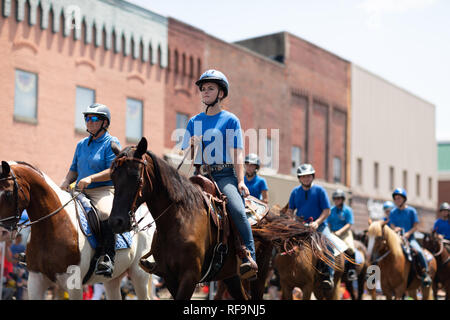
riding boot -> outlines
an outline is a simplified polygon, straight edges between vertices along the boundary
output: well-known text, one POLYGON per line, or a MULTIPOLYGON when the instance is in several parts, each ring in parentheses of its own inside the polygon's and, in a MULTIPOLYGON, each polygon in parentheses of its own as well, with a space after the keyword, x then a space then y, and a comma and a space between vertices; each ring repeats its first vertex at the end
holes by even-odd
POLYGON ((239 253, 239 257, 244 261, 240 266, 240 273, 241 279, 246 279, 249 281, 253 281, 257 279, 258 266, 252 257, 250 251, 244 247, 242 247, 239 253))
POLYGON ((428 268, 424 254, 421 252, 417 252, 417 256, 420 267, 420 272, 422 283, 423 286, 428 287, 431 285, 432 281, 432 280, 428 273, 428 268))
POLYGON ((115 246, 115 235, 108 224, 108 220, 105 221, 101 221, 101 230, 102 234, 101 245, 101 255, 97 261, 95 272, 96 275, 102 275, 111 278, 114 270, 115 246))
POLYGON ((334 279, 333 281, 334 273, 334 269, 326 264, 322 261, 319 261, 318 266, 319 271, 321 274, 321 287, 325 290, 332 290, 334 287, 334 279))

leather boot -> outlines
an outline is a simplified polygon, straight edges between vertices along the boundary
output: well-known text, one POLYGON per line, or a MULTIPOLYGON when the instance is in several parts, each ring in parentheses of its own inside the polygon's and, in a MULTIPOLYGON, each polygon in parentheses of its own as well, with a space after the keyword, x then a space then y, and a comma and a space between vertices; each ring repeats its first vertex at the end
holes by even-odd
POLYGON ((114 270, 115 246, 115 235, 112 231, 108 224, 108 220, 105 221, 101 221, 102 240, 101 247, 101 255, 97 261, 95 272, 96 275, 101 275, 111 278, 114 270))
POLYGON ((240 275, 241 279, 245 279, 249 281, 253 281, 257 279, 258 266, 252 257, 250 251, 244 247, 242 247, 239 256, 244 262, 240 266, 240 275))

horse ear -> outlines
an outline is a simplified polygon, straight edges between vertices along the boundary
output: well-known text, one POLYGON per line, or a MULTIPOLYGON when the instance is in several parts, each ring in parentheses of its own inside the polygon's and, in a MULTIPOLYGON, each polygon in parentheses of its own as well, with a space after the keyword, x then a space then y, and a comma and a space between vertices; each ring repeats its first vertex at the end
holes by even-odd
POLYGON ((145 137, 142 137, 136 148, 137 148, 136 153, 135 151, 134 157, 139 158, 141 158, 143 154, 147 151, 147 145, 148 147, 147 141, 145 137))
POLYGON ((2 161, 2 170, 0 174, 0 176, 1 176, 5 177, 9 175, 10 171, 10 167, 8 163, 6 161, 2 161))
POLYGON ((115 155, 117 156, 120 152, 119 146, 113 141, 111 143, 111 148, 115 155))

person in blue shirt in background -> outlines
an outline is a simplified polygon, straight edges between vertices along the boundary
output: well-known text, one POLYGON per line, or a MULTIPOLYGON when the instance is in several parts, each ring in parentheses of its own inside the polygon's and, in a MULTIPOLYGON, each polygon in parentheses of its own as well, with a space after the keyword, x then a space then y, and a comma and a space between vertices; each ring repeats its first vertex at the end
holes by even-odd
POLYGON ((244 181, 251 195, 256 198, 263 201, 263 202, 268 203, 268 188, 266 180, 258 175, 257 173, 260 168, 260 160, 257 154, 251 153, 246 156, 245 161, 245 174, 244 181))
MULTIPOLYGON (((312 220, 309 224, 309 226, 321 233, 326 237, 335 245, 334 239, 331 238, 331 232, 327 224, 326 220, 330 214, 330 202, 326 190, 321 186, 312 183, 315 177, 315 171, 312 165, 307 163, 304 163, 297 168, 297 175, 300 185, 292 190, 289 200, 287 215, 293 215, 295 213, 298 217, 303 218, 305 221, 312 220)), ((324 276, 321 284, 324 290, 331 290, 334 286, 334 268, 323 264, 319 267, 324 276)), ((330 257, 330 260, 334 260, 334 257, 330 257)))
POLYGON ((406 204, 407 200, 407 194, 405 189, 401 188, 396 188, 393 192, 392 196, 396 207, 390 213, 388 221, 388 224, 394 231, 403 233, 404 238, 408 240, 411 247, 418 253, 419 261, 422 271, 421 269, 422 284, 425 286, 430 286, 432 281, 428 273, 428 265, 422 249, 414 236, 414 232, 417 230, 419 221, 416 209, 406 204))
POLYGON ((114 195, 114 189, 110 174, 110 166, 115 157, 110 144, 114 141, 120 149, 119 139, 109 134, 108 129, 111 123, 111 114, 109 108, 103 104, 93 103, 83 112, 89 136, 79 141, 77 145, 71 166, 66 176, 60 186, 61 189, 68 191, 71 183, 76 182, 76 186, 86 194, 96 208, 99 214, 101 228, 102 238, 99 244, 101 252, 96 265, 95 274, 111 277, 114 269, 115 247, 115 236, 108 224, 108 220, 112 207, 114 195))
MULTIPOLYGON (((343 240, 347 245, 349 247, 345 253, 355 262, 355 246, 353 240, 353 235, 351 227, 354 223, 354 218, 352 209, 344 203, 346 198, 344 190, 338 189, 333 192, 332 197, 335 206, 332 207, 327 222, 331 231, 337 236, 343 240)), ((348 280, 352 281, 357 280, 357 276, 354 264, 346 260, 345 263, 345 269, 344 271, 347 275, 348 280)))
POLYGON ((245 253, 239 270, 242 279, 255 280, 257 276, 258 267, 256 263, 255 247, 251 227, 245 212, 244 197, 249 196, 249 191, 244 181, 244 160, 242 131, 240 121, 234 114, 223 109, 221 102, 227 97, 229 90, 229 83, 225 75, 217 70, 211 69, 204 72, 195 83, 200 89, 202 102, 205 107, 205 111, 196 115, 189 120, 183 140, 181 149, 188 153, 190 145, 198 146, 199 151, 195 156, 194 162, 197 166, 201 166, 203 172, 209 172, 212 178, 217 184, 220 191, 226 195, 228 200, 226 205, 227 211, 237 228, 245 247, 241 253, 245 253))
POLYGON ((441 238, 448 240, 450 240, 450 220, 449 222, 450 207, 449 203, 445 202, 443 202, 440 206, 439 210, 440 218, 438 218, 435 222, 433 227, 433 231, 437 231, 435 232, 440 235, 441 238))

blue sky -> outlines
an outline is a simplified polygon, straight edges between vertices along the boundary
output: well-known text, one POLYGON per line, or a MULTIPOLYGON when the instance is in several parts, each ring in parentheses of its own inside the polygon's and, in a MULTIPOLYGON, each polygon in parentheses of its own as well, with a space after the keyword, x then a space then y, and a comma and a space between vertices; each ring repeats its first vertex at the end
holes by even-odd
MULTIPOLYGON (((364 68, 431 103, 436 106, 436 136, 438 140, 450 140, 450 1, 446 0, 279 0, 230 0, 226 1, 170 0, 127 0, 157 13, 175 18, 201 29, 209 34, 229 42, 284 31, 288 31, 364 68)), ((409 117, 405 115, 406 122, 409 117)))

